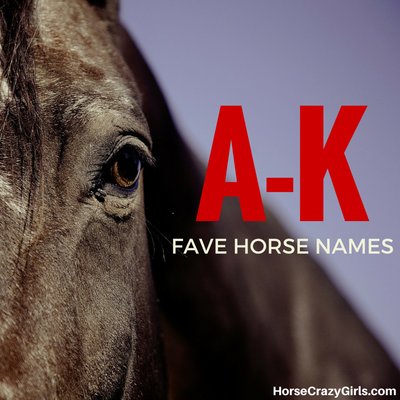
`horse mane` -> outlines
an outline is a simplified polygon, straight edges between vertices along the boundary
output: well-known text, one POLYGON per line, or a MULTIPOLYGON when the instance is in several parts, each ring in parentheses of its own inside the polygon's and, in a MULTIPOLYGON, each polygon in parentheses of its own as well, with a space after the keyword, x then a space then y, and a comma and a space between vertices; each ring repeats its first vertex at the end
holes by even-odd
POLYGON ((6 129, 11 129, 16 136, 19 155, 21 178, 28 170, 31 175, 29 193, 34 193, 39 169, 41 162, 41 147, 42 127, 37 89, 35 81, 34 41, 36 34, 34 19, 34 0, 2 0, 0 7, 0 35, 2 43, 0 49, 1 81, 6 83, 2 87, 7 88, 1 95, 3 104, 1 137, 6 129))

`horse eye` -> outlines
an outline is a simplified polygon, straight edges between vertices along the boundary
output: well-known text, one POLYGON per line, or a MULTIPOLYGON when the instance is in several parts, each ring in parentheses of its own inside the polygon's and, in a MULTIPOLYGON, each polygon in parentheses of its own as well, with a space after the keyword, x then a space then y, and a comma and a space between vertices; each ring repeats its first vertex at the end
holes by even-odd
POLYGON ((127 190, 136 188, 138 181, 139 176, 141 169, 141 163, 139 157, 133 146, 125 146, 116 154, 111 163, 110 172, 110 183, 112 183, 123 189, 127 190))

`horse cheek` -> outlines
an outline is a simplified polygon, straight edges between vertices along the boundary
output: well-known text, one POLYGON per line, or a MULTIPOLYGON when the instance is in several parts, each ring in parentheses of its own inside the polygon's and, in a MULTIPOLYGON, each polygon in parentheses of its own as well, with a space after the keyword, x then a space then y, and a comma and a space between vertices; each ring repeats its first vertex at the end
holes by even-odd
POLYGON ((147 392, 154 397, 158 386, 162 394, 163 371, 160 359, 160 346, 155 301, 150 267, 145 223, 141 211, 137 210, 127 221, 116 222, 110 218, 90 222, 86 228, 82 239, 76 250, 79 263, 78 309, 84 377, 84 385, 90 388, 90 394, 115 395, 116 389, 120 395, 129 393, 139 399, 147 392))

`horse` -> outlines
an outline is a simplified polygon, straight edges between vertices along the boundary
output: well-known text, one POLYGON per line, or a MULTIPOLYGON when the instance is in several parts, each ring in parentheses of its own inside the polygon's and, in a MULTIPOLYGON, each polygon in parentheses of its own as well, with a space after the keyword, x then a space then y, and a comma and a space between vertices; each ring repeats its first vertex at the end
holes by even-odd
POLYGON ((175 237, 285 237, 286 233, 272 213, 265 224, 243 224, 234 198, 226 203, 219 223, 195 223, 205 168, 180 136, 159 86, 136 44, 119 22, 117 0, 5 0, 0 5, 1 68, 0 223, 0 399, 14 399, 272 399, 274 387, 329 387, 352 386, 397 388, 400 382, 398 369, 311 257, 295 255, 215 257, 203 255, 188 257, 173 254, 169 241, 175 237))

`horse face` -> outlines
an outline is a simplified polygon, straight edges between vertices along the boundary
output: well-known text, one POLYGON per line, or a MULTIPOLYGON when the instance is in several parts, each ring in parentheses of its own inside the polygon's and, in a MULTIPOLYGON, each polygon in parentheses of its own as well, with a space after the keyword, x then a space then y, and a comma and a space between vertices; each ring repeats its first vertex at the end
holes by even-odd
POLYGON ((149 262, 143 199, 142 168, 151 162, 151 140, 134 80, 118 50, 118 31, 115 2, 76 0, 42 0, 32 5, 28 0, 4 10, 3 40, 7 39, 13 18, 19 17, 19 26, 9 43, 3 43, 3 78, 1 83, 3 128, 0 152, 0 399, 87 398, 158 398, 163 391, 149 262), (15 57, 22 63, 15 66, 15 57))

